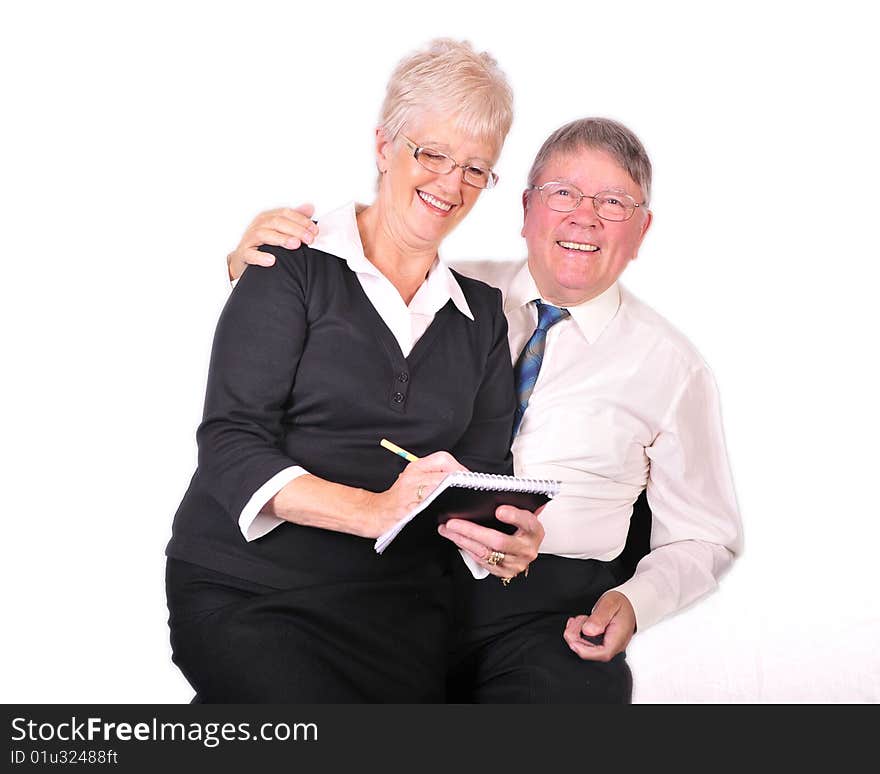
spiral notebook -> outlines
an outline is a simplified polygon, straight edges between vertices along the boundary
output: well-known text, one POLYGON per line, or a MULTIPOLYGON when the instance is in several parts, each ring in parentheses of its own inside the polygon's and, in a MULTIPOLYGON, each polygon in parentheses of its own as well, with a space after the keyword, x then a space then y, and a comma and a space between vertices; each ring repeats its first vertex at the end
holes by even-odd
POLYGON ((447 475, 433 492, 414 509, 378 538, 375 545, 376 552, 381 554, 407 523, 420 513, 425 513, 423 517, 434 518, 439 525, 452 518, 467 519, 509 533, 515 532, 515 527, 497 520, 494 515, 496 508, 502 504, 533 511, 557 495, 561 481, 459 471, 447 475))

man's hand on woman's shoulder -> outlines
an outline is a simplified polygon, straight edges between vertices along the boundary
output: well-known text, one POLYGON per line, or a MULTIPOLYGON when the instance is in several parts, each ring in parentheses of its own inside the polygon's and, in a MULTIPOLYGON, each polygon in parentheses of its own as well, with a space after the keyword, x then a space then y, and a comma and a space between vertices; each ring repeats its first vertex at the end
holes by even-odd
POLYGON ((281 208, 265 211, 257 215, 248 227, 238 245, 227 257, 228 272, 231 281, 237 280, 248 265, 269 266, 274 264, 275 258, 271 254, 259 251, 258 247, 265 244, 284 247, 291 250, 296 249, 304 242, 309 245, 318 233, 318 227, 311 219, 314 212, 314 205, 304 204, 293 208, 281 208))

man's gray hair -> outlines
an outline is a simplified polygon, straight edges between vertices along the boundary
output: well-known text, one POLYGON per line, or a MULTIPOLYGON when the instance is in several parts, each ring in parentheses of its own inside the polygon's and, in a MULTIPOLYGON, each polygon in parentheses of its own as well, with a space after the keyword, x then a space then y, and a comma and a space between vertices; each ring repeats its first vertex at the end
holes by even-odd
POLYGON ((557 155, 573 154, 585 149, 592 149, 607 152, 641 188, 646 202, 650 201, 652 176, 652 164, 641 142, 635 134, 621 123, 608 118, 590 117, 573 121, 559 128, 547 138, 536 156, 528 177, 529 185, 535 185, 543 168, 551 158, 557 155))

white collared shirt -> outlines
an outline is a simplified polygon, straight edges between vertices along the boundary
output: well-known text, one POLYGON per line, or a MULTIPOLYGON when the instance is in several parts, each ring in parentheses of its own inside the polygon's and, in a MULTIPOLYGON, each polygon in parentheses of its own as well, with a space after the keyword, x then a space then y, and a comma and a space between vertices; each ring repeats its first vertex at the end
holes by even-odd
MULTIPOLYGON (((310 247, 343 258, 356 276, 368 298, 396 339, 405 358, 431 324, 436 314, 450 299, 461 313, 473 321, 474 316, 455 277, 446 265, 436 258, 429 270, 426 278, 409 304, 405 303, 394 285, 365 256, 356 221, 355 203, 351 202, 319 218, 320 232, 310 247)), ((285 521, 260 509, 289 482, 309 472, 300 466, 292 466, 279 472, 254 493, 239 516, 238 522, 242 533, 247 541, 258 539, 285 521)))
MULTIPOLYGON (((512 449, 516 475, 562 480, 561 494, 546 505, 541 518, 546 533, 540 552, 573 558, 612 560, 624 548, 633 504, 645 486, 653 516, 650 554, 640 561, 634 577, 617 588, 632 602, 640 631, 712 590, 741 547, 741 525, 724 444, 717 391, 711 373, 689 341, 658 314, 616 284, 597 297, 568 309, 571 315, 548 330, 542 366, 512 449)), ((541 297, 526 262, 481 262, 454 264, 456 270, 502 289, 513 362, 537 326, 537 310, 533 301, 541 297)))

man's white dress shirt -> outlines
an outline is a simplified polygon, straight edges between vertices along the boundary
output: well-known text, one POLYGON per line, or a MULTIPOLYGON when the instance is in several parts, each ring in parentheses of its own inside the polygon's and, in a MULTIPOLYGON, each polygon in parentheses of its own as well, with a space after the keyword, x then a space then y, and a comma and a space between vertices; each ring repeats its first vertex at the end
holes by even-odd
MULTIPOLYGON (((741 525, 724 444, 717 391, 711 373, 690 342, 658 314, 617 284, 598 297, 569 309, 571 315, 549 329, 541 370, 512 448, 516 475, 562 480, 561 494, 547 504, 540 517, 546 532, 540 552, 573 558, 610 560, 619 555, 625 545, 633 503, 645 487, 653 516, 651 552, 640 561, 633 578, 616 588, 632 602, 640 631, 712 590, 741 547, 741 525)), ((542 298, 525 260, 513 262, 482 262, 450 264, 462 273, 502 289, 513 362, 537 326, 535 299, 542 298)))

